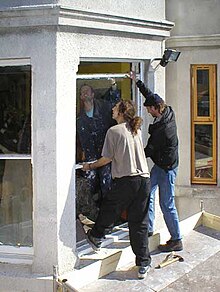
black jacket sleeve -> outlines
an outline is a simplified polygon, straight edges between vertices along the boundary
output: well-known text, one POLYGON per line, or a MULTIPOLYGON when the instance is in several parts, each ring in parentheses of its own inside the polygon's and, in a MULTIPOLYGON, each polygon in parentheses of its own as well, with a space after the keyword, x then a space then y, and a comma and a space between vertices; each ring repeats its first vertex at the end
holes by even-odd
POLYGON ((144 83, 140 80, 139 79, 136 83, 136 84, 140 91, 142 95, 146 98, 150 97, 148 96, 152 96, 154 95, 152 91, 144 85, 144 83))

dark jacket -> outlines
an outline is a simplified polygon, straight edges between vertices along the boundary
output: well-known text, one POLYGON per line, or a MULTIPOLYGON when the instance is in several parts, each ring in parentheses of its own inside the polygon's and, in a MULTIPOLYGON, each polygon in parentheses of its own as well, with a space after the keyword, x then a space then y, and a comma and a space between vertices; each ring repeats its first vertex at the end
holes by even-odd
POLYGON ((105 137, 107 130, 116 123, 112 119, 112 114, 111 105, 108 101, 94 99, 94 110, 93 117, 88 117, 83 109, 77 119, 77 135, 82 148, 85 154, 86 161, 92 161, 101 157, 101 153, 104 142, 105 137))
MULTIPOLYGON (((170 106, 167 106, 164 111, 160 120, 154 123, 149 126, 149 131, 150 137, 149 137, 147 145, 145 149, 145 153, 146 157, 150 157, 156 165, 162 168, 167 171, 168 170, 172 170, 178 166, 178 144, 177 129, 174 112, 170 106)), ((148 96, 152 94, 150 90, 146 88, 142 82, 138 80, 137 86, 139 87, 140 91, 144 96, 148 96)))

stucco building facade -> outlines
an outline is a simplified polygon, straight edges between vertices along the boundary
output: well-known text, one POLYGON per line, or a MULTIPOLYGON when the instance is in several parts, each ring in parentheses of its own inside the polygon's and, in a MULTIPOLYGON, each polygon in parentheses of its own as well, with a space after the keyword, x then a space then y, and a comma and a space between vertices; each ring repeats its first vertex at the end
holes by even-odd
MULTIPOLYGON (((219 159, 216 154, 216 182, 212 184, 192 184, 191 177, 191 64, 217 64, 216 74, 219 75, 219 32, 218 23, 220 6, 213 1, 216 9, 207 11, 209 18, 211 13, 215 14, 205 28, 197 22, 198 13, 203 14, 207 7, 193 1, 194 13, 189 18, 191 1, 186 5, 179 1, 147 0, 143 6, 143 1, 98 1, 40 0, 32 1, 0 1, 0 72, 2 77, 0 81, 1 106, 0 113, 1 130, 0 143, 0 189, 1 193, 0 236, 0 279, 3 284, 3 291, 52 291, 52 281, 53 265, 59 265, 60 274, 73 270, 77 260, 76 207, 77 185, 77 165, 76 120, 79 104, 79 89, 82 83, 91 83, 99 92, 108 88, 110 79, 114 78, 117 82, 122 97, 135 100, 139 112, 144 118, 143 137, 146 143, 148 125, 150 121, 142 105, 143 100, 132 82, 125 75, 131 69, 135 70, 139 77, 154 91, 166 98, 167 102, 172 105, 176 112, 180 142, 180 164, 177 185, 177 201, 181 219, 198 211, 200 199, 204 199, 209 211, 219 214, 217 203, 219 196, 219 159), (165 47, 173 48, 181 51, 181 55, 177 63, 171 63, 165 68, 157 67, 158 61, 154 60, 162 57, 165 47), (186 24, 185 15, 189 17, 186 24)), ((219 113, 219 98, 216 93, 216 105, 219 113)), ((216 130, 216 145, 219 144, 216 130)))
POLYGON ((206 211, 218 215, 220 214, 219 193, 219 183, 220 164, 218 152, 219 148, 219 120, 218 118, 220 110, 219 93, 219 57, 220 53, 219 30, 219 21, 220 3, 216 1, 166 1, 166 15, 168 19, 175 22, 175 27, 172 29, 171 36, 166 42, 166 47, 170 47, 181 51, 181 56, 177 63, 167 66, 166 71, 166 99, 168 103, 172 104, 176 112, 180 145, 180 158, 179 175, 177 181, 176 193, 179 212, 182 219, 185 218, 199 210, 201 200, 206 211), (207 79, 203 77, 207 73, 207 79))
MULTIPOLYGON (((77 258, 76 243, 76 214, 75 210, 76 182, 76 134, 77 80, 91 78, 79 76, 79 72, 97 74, 109 74, 121 84, 121 95, 127 94, 136 101, 140 114, 142 110, 142 101, 129 80, 123 77, 133 67, 142 78, 147 78, 151 60, 160 57, 164 50, 164 41, 170 34, 173 24, 165 19, 165 1, 147 1, 148 5, 143 5, 142 1, 136 1, 135 5, 130 1, 76 1, 45 1, 28 1, 1 1, 0 29, 1 39, 0 54, 1 80, 1 100, 2 106, 1 119, 1 145, 2 185, 1 208, 5 210, 1 218, 1 241, 0 252, 3 290, 12 291, 50 291, 52 284, 51 278, 47 280, 53 274, 53 265, 58 265, 61 273, 74 269, 77 258), (23 177, 25 172, 25 179, 20 184, 15 180, 19 175, 23 177), (123 83, 124 78, 131 89, 127 92, 123 83), (103 69, 91 69, 94 64, 103 69), (104 69, 110 63, 112 69, 104 69)), ((149 75, 152 89, 164 96, 165 91, 165 71, 162 67, 156 72, 152 69, 149 75)), ((106 81, 109 76, 100 76, 106 81)))

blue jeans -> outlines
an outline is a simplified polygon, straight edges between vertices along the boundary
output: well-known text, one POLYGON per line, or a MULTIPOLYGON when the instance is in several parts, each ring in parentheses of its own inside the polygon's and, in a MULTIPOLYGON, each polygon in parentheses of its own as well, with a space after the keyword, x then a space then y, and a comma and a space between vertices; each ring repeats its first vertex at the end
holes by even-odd
POLYGON ((171 236, 171 240, 176 240, 181 239, 181 235, 180 231, 178 215, 177 210, 175 206, 175 181, 177 173, 177 168, 172 170, 166 171, 159 167, 154 165, 151 171, 151 189, 150 193, 149 214, 149 222, 148 229, 149 227, 149 232, 153 232, 155 215, 155 192, 159 186, 159 202, 162 213, 168 230, 171 236))

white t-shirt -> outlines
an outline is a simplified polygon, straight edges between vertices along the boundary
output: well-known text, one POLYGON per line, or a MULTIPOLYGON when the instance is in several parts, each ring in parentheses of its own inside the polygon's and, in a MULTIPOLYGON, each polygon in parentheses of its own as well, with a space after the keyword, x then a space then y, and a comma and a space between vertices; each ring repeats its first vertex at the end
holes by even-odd
POLYGON ((131 176, 140 175, 145 177, 149 177, 149 171, 144 151, 143 144, 141 136, 141 132, 139 129, 137 134, 134 136, 128 128, 126 123, 121 123, 110 128, 107 132, 105 139, 104 145, 102 151, 102 156, 108 158, 112 160, 112 178, 118 178, 126 176, 131 176))

